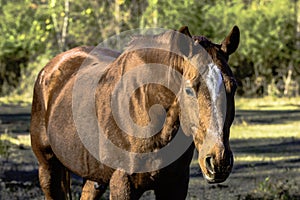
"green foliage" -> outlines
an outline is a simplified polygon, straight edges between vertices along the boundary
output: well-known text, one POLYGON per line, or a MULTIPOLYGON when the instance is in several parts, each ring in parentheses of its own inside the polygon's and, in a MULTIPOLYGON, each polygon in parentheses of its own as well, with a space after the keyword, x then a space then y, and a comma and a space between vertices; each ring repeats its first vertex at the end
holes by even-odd
POLYGON ((189 17, 186 16, 192 16, 187 13, 189 13, 189 9, 193 7, 195 4, 194 0, 190 1, 186 0, 168 0, 164 1, 152 0, 148 0, 148 6, 144 13, 143 12, 142 18, 140 22, 140 28, 151 27, 161 27, 173 29, 179 29, 181 26, 186 25, 190 25, 186 23, 189 17))
POLYGON ((41 14, 36 6, 36 5, 28 1, 17 0, 19 1, 13 1, 1 2, 0 13, 1 20, 0 23, 0 49, 1 47, 0 56, 0 95, 10 94, 14 87, 18 86, 21 74, 21 69, 26 68, 29 63, 34 60, 36 55, 43 53, 48 44, 44 42, 49 38, 49 33, 46 28, 45 19, 42 12, 41 14))
POLYGON ((288 71, 292 67, 292 83, 300 83, 300 70, 298 66, 300 59, 298 47, 299 39, 297 16, 300 2, 289 0, 224 0, 220 1, 212 0, 195 1, 181 0, 168 0, 164 1, 152 0, 118 0, 114 1, 106 0, 102 1, 56 0, 45 1, 23 0, 10 1, 0 0, 0 48, 0 96, 11 94, 17 95, 30 94, 28 85, 32 85, 33 79, 36 75, 29 75, 30 73, 35 74, 44 66, 46 60, 50 60, 57 53, 76 46, 85 45, 96 45, 104 39, 110 36, 129 29, 149 27, 161 27, 173 29, 177 29, 186 24, 194 35, 204 35, 217 42, 221 42, 233 25, 238 25, 241 31, 241 41, 238 51, 231 57, 230 64, 240 84, 239 94, 251 96, 259 93, 263 95, 267 93, 268 84, 270 89, 269 94, 276 96, 282 96, 284 92, 288 71))
POLYGON ((234 24, 238 25, 241 31, 241 42, 238 50, 231 58, 230 63, 234 68, 234 72, 243 88, 240 88, 240 93, 252 96, 260 90, 262 94, 266 94, 267 89, 267 85, 274 81, 278 84, 280 80, 284 83, 286 77, 288 72, 288 66, 291 65, 294 67, 295 71, 293 78, 299 78, 299 71, 297 75, 296 67, 299 62, 299 52, 296 48, 297 34, 296 35, 297 17, 297 6, 293 1, 287 0, 273 0, 271 1, 257 0, 250 1, 236 0, 230 1, 220 1, 203 4, 203 2, 195 2, 190 12, 189 19, 194 33, 205 35, 216 41, 221 42, 230 29, 234 24))
POLYGON ((246 1, 242 0, 222 1, 194 1, 190 3, 186 3, 186 1, 173 1, 169 0, 164 2, 150 1, 144 16, 150 24, 154 23, 156 17, 157 25, 172 28, 178 28, 182 25, 188 25, 194 35, 204 35, 218 42, 222 41, 233 25, 238 25, 241 31, 241 42, 238 51, 231 58, 230 63, 234 70, 240 84, 239 93, 248 96, 267 94, 268 85, 273 84, 275 87, 271 92, 277 96, 283 95, 285 82, 289 67, 294 67, 294 73, 292 78, 299 82, 299 69, 298 65, 300 56, 296 44, 298 37, 296 33, 297 21, 297 10, 299 6, 294 1, 286 0, 276 0, 268 1, 260 0, 246 1), (155 16, 156 10, 159 15, 155 16), (278 91, 277 93, 272 91, 278 91))

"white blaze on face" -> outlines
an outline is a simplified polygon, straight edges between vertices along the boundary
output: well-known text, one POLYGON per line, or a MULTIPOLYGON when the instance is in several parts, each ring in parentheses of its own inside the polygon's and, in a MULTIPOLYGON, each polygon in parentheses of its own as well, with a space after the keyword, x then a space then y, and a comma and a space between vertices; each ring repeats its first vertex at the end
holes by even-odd
POLYGON ((205 79, 211 98, 211 120, 212 118, 209 130, 207 130, 213 134, 221 134, 224 124, 226 113, 226 96, 225 98, 221 95, 226 95, 222 76, 220 69, 218 68, 216 64, 212 63, 211 62, 208 66, 208 72, 206 75, 205 79))
POLYGON ((209 70, 206 78, 206 82, 208 89, 209 89, 212 101, 216 102, 217 99, 220 92, 221 86, 221 85, 223 82, 223 80, 220 69, 213 63, 210 63, 208 66, 209 70))

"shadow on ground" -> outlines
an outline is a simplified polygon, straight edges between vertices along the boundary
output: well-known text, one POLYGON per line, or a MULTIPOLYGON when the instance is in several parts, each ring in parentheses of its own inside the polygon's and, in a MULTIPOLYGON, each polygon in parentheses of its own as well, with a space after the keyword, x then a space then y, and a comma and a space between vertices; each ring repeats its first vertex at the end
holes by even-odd
MULTIPOLYGON (((232 173, 225 183, 214 185, 209 185, 203 178, 197 162, 197 155, 195 154, 191 167, 191 174, 188 195, 187 199, 285 199, 300 199, 300 138, 271 138, 249 139, 235 139, 231 140, 231 146, 235 154, 236 159, 232 173)), ((16 145, 7 143, 6 146, 10 146, 9 154, 2 154, 0 157, 0 199, 43 199, 43 195, 39 187, 37 172, 37 162, 29 146, 16 145)), ((0 109, 0 134, 6 132, 12 135, 28 135, 30 116, 30 107, 3 105, 0 109)), ((235 122, 237 124, 245 122, 249 124, 282 124, 300 120, 300 110, 292 111, 255 111, 237 110, 235 122)), ((73 199, 79 199, 81 186, 81 179, 73 175, 72 182, 73 199)), ((147 192, 141 199, 154 199, 153 192, 147 192)))
POLYGON ((239 124, 245 122, 249 124, 283 124, 295 121, 299 121, 300 119, 300 110, 273 110, 269 111, 253 110, 237 110, 236 113, 234 122, 235 124, 239 124))

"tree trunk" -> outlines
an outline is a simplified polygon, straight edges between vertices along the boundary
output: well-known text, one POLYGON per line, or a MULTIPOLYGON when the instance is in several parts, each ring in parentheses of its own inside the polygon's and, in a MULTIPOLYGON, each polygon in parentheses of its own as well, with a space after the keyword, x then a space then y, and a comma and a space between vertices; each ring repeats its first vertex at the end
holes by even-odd
POLYGON ((120 3, 116 0, 115 5, 115 19, 116 23, 115 30, 115 34, 118 35, 120 34, 120 24, 121 20, 120 13, 120 3))
POLYGON ((287 78, 286 76, 285 83, 284 92, 284 96, 288 96, 289 92, 290 84, 292 80, 292 71, 293 73, 292 69, 293 69, 292 63, 290 63, 288 69, 287 78))
POLYGON ((65 51, 67 46, 66 45, 66 39, 68 34, 69 20, 69 0, 65 0, 65 2, 64 13, 65 13, 63 22, 61 38, 61 50, 64 51, 65 51))
POLYGON ((57 18, 57 14, 55 13, 56 1, 57 0, 51 0, 50 2, 51 16, 55 32, 57 41, 58 47, 61 52, 66 50, 66 40, 68 31, 69 19, 69 0, 65 0, 64 9, 64 18, 61 30, 60 29, 57 18))

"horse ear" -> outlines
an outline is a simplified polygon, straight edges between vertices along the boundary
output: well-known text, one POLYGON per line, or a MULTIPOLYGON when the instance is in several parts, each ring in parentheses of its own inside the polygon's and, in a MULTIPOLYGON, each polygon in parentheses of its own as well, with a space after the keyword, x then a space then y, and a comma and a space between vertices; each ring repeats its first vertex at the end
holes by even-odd
POLYGON ((192 49, 192 37, 187 26, 184 26, 180 28, 178 32, 179 32, 177 39, 177 46, 180 51, 183 55, 188 56, 190 53, 192 49))
POLYGON ((231 31, 228 35, 223 41, 221 45, 221 47, 222 51, 226 53, 228 56, 235 52, 239 45, 240 37, 240 32, 238 27, 236 26, 234 26, 231 31))
POLYGON ((191 38, 192 38, 192 37, 187 26, 184 26, 180 28, 179 31, 179 32, 188 36, 191 38))

